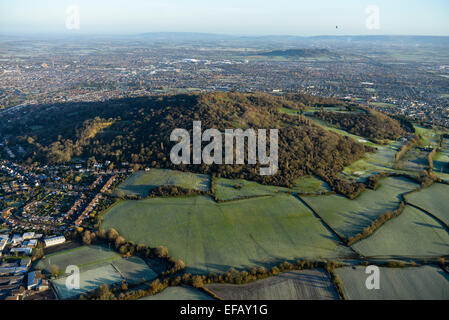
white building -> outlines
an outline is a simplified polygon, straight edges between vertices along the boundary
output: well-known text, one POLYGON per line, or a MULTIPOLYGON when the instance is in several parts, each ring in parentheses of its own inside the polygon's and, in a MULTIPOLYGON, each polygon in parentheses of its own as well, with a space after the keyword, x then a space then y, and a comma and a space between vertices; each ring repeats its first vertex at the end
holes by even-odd
POLYGON ((35 237, 35 233, 33 232, 26 232, 28 233, 24 233, 22 237, 23 237, 23 240, 27 240, 32 239, 35 237))
POLYGON ((64 236, 57 236, 55 237, 47 238, 44 240, 46 248, 47 247, 48 247, 60 244, 65 243, 66 240, 64 236))

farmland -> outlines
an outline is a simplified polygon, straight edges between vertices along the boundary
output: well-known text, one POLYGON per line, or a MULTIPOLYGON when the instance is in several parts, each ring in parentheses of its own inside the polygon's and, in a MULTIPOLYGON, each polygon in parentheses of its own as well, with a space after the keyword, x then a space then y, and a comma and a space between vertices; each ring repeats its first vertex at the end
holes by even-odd
POLYGON ((188 189, 194 189, 204 191, 208 191, 210 188, 210 178, 206 175, 175 171, 174 170, 156 169, 151 169, 151 172, 139 171, 135 173, 116 189, 116 193, 123 192, 129 196, 135 196, 146 197, 151 189, 159 186, 168 185, 173 185, 182 187, 188 189))
POLYGON ((103 263, 111 262, 118 259, 121 259, 121 256, 112 250, 104 246, 82 246, 48 255, 38 263, 38 268, 47 273, 51 273, 51 266, 56 265, 60 271, 64 271, 68 265, 77 265, 81 269, 97 265, 103 263))
POLYGON ((137 257, 123 258, 112 250, 104 246, 97 245, 93 246, 84 246, 55 253, 47 256, 38 263, 37 267, 48 274, 59 270, 60 277, 51 280, 60 299, 69 299, 93 290, 103 283, 111 285, 125 280, 130 284, 137 284, 144 280, 148 281, 157 277, 156 273, 148 267, 146 263, 141 259, 137 257), (67 277, 65 274, 66 267, 72 265, 76 265, 80 270, 80 289, 66 289, 66 283, 67 277))
POLYGON ((433 163, 434 163, 434 170, 433 168, 434 173, 442 179, 448 182, 449 182, 449 139, 444 139, 443 141, 442 148, 441 152, 439 152, 435 155, 433 163))
POLYGON ((350 254, 350 250, 340 245, 337 237, 330 233, 310 211, 292 196, 280 194, 276 196, 236 201, 218 204, 208 197, 202 196, 186 198, 159 198, 136 201, 123 201, 114 206, 104 215, 103 228, 107 229, 113 227, 128 240, 149 245, 153 247, 162 245, 167 247, 171 255, 184 261, 188 271, 194 273, 223 272, 232 267, 240 268, 261 265, 268 266, 280 260, 302 257, 319 258, 333 258, 350 254))
POLYGON ((80 289, 67 289, 66 284, 67 277, 62 277, 52 281, 58 296, 61 299, 71 299, 76 298, 80 295, 88 292, 94 290, 104 283, 110 285, 121 282, 123 279, 120 274, 111 264, 106 264, 101 266, 94 269, 91 269, 80 272, 80 289))
POLYGON ((221 200, 233 200, 257 196, 262 196, 275 195, 281 192, 317 193, 329 191, 329 186, 321 180, 312 176, 304 176, 304 177, 297 179, 293 188, 289 188, 272 186, 262 185, 258 183, 240 179, 228 179, 220 178, 215 180, 215 196, 221 200))
POLYGON ((340 195, 332 195, 315 197, 313 196, 301 198, 312 207, 318 214, 322 218, 335 230, 344 237, 348 238, 355 235, 360 232, 379 216, 387 211, 392 212, 399 206, 401 200, 400 195, 404 193, 409 192, 417 188, 417 184, 405 178, 399 177, 391 177, 381 180, 381 186, 375 191, 371 190, 366 190, 358 197, 354 200, 350 200, 340 195))
POLYGON ((367 275, 365 272, 365 267, 347 267, 336 269, 336 274, 342 279, 344 295, 351 300, 445 300, 449 299, 449 276, 441 268, 432 266, 421 266, 423 267, 400 268, 380 268, 380 290, 368 290, 365 285, 367 275))
POLYGON ((449 234, 443 225, 419 210, 409 206, 406 207, 400 216, 389 221, 373 234, 369 237, 353 245, 356 250, 366 256, 373 257, 385 257, 389 258, 402 257, 419 257, 426 258, 432 256, 441 256, 449 254, 449 234))
POLYGON ((329 275, 323 270, 319 269, 311 270, 285 272, 275 277, 261 280, 248 284, 243 285, 217 284, 207 285, 206 287, 222 299, 227 300, 338 300, 339 297, 332 283, 329 275))
POLYGON ((188 301, 197 300, 214 300, 210 296, 203 292, 199 290, 189 287, 168 287, 160 293, 153 296, 149 296, 139 299, 142 300, 190 300, 188 301))
POLYGON ((406 198, 408 202, 429 212, 444 222, 449 225, 449 201, 442 201, 437 199, 445 199, 449 194, 449 185, 443 184, 435 184, 430 187, 413 194, 408 195, 406 198))

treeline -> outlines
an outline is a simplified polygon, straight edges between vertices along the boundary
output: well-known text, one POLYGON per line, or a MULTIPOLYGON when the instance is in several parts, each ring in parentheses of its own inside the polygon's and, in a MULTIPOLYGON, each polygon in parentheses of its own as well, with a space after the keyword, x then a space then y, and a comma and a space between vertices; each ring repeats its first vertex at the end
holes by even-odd
POLYGON ((109 244, 121 255, 129 257, 134 255, 146 259, 158 259, 165 267, 166 271, 161 274, 166 275, 174 274, 184 269, 186 264, 181 260, 177 260, 171 257, 170 256, 167 248, 163 246, 159 246, 155 248, 152 248, 143 244, 136 244, 132 241, 128 241, 118 233, 115 229, 111 228, 107 230, 99 229, 94 232, 87 230, 82 230, 82 228, 74 231, 67 236, 73 240, 79 241, 86 245, 99 244, 109 244))
POLYGON ((208 193, 200 190, 184 188, 180 186, 164 185, 150 190, 148 196, 149 198, 160 197, 183 197, 201 195, 207 195, 208 193))
POLYGON ((406 127, 404 128, 399 121, 393 119, 386 115, 371 109, 360 108, 359 112, 351 113, 347 113, 328 111, 321 109, 313 114, 318 118, 324 120, 346 131, 356 135, 364 137, 377 142, 386 139, 395 140, 406 135, 407 134, 406 127))
POLYGON ((83 297, 84 299, 101 300, 133 300, 156 294, 170 286, 188 286, 203 290, 214 298, 219 299, 216 295, 203 287, 211 283, 233 284, 239 285, 249 283, 278 275, 282 272, 320 268, 324 268, 330 275, 341 298, 343 298, 341 283, 333 272, 334 268, 340 267, 344 264, 332 260, 326 261, 297 260, 293 263, 285 261, 271 268, 266 268, 262 266, 239 271, 231 267, 226 273, 222 274, 212 273, 208 275, 194 275, 187 273, 180 275, 176 275, 155 280, 144 289, 130 290, 125 286, 112 289, 108 285, 103 285, 94 292, 89 295, 83 297))
POLYGON ((414 137, 406 144, 402 146, 400 150, 396 153, 394 157, 394 161, 399 161, 405 154, 406 153, 416 145, 420 143, 421 139, 422 138, 418 135, 414 135, 414 137))

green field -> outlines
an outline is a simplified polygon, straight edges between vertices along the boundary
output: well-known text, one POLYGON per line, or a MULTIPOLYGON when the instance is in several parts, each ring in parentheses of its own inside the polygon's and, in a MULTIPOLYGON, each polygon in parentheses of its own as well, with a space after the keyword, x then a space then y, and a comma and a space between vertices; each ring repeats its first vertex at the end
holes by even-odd
POLYGON ((149 281, 157 278, 158 274, 151 269, 141 258, 137 257, 130 257, 130 258, 115 260, 111 263, 115 268, 115 269, 119 271, 123 278, 125 278, 129 284, 137 284, 143 281, 149 281))
POLYGON ((433 172, 439 177, 444 180, 449 182, 449 139, 444 139, 443 141, 442 148, 441 152, 439 152, 435 155, 434 160, 434 167, 433 172))
POLYGON ((148 296, 138 300, 184 300, 188 301, 201 300, 215 300, 204 292, 190 287, 168 287, 160 293, 152 296, 148 296))
POLYGON ((68 289, 66 285, 67 277, 62 277, 52 281, 53 286, 54 286, 57 293, 59 299, 73 299, 78 298, 79 295, 94 290, 104 283, 110 285, 121 282, 123 279, 119 272, 110 264, 105 264, 94 269, 85 270, 80 272, 80 289, 68 289))
POLYGON ((336 236, 332 235, 310 211, 292 196, 282 194, 272 197, 243 200, 218 204, 208 197, 203 196, 184 198, 157 198, 138 201, 122 201, 105 212, 102 228, 107 229, 113 227, 128 240, 149 245, 153 247, 163 245, 167 247, 171 255, 184 261, 189 272, 196 273, 221 272, 226 271, 231 267, 242 268, 252 266, 267 266, 285 259, 309 258, 333 258, 350 254, 349 249, 339 245, 336 236))
POLYGON ((353 267, 340 268, 335 271, 342 281, 345 297, 351 300, 449 300, 449 277, 441 268, 430 266, 425 266, 417 268, 380 268, 380 290, 368 290, 364 284, 368 276, 365 272, 365 267, 353 267))
POLYGON ((417 206, 429 212, 444 222, 449 225, 449 201, 447 198, 449 195, 449 185, 437 183, 431 186, 416 193, 411 194, 406 197, 407 201, 412 204, 417 206))
POLYGON ((62 276, 56 279, 51 280, 55 288, 60 299, 67 299, 72 298, 95 289, 103 283, 109 284, 114 284, 125 280, 131 284, 137 284, 144 280, 149 281, 155 279, 157 275, 143 260, 137 257, 123 258, 106 246, 94 245, 92 246, 84 246, 58 252, 47 256, 38 263, 37 267, 47 273, 51 273, 51 266, 57 265, 62 275, 62 276), (67 289, 65 283, 67 278, 65 274, 66 267, 70 265, 76 265, 80 270, 80 289, 67 289))
POLYGON ((367 153, 360 159, 354 162, 349 166, 346 167, 341 175, 342 176, 354 180, 363 180, 368 177, 375 173, 386 172, 391 172, 406 173, 406 170, 399 170, 395 167, 393 162, 395 154, 397 153, 401 146, 401 143, 395 142, 388 145, 381 146, 376 144, 377 151, 374 153, 367 153))
POLYGON ((390 258, 401 257, 422 257, 422 258, 449 255, 449 234, 443 225, 419 210, 409 206, 407 206, 400 216, 389 221, 369 237, 354 244, 353 247, 362 254, 369 257, 386 257, 390 258))
POLYGON ((393 108, 397 106, 395 104, 380 102, 371 102, 370 105, 372 105, 376 107, 385 108, 393 108))
POLYGON ((274 186, 269 186, 241 179, 228 179, 220 178, 215 180, 215 196, 221 200, 231 200, 240 199, 248 197, 271 195, 275 195, 282 192, 319 193, 329 191, 330 189, 326 183, 312 176, 305 176, 295 180, 295 187, 289 188, 274 186))
POLYGON ((314 197, 302 197, 303 200, 311 207, 335 230, 340 234, 347 238, 355 235, 359 233, 380 215, 388 211, 393 212, 399 205, 401 201, 400 195, 415 189, 419 186, 408 179, 400 177, 390 177, 381 180, 381 186, 375 191, 367 189, 358 197, 354 200, 350 200, 344 196, 338 195, 333 195, 314 197))
POLYGON ((100 264, 111 262, 115 260, 122 259, 120 255, 112 250, 104 246, 82 246, 76 248, 62 251, 47 255, 39 261, 37 267, 47 273, 51 273, 50 268, 52 265, 56 265, 62 273, 63 273, 68 265, 76 265, 81 269, 86 268, 100 264))
POLYGON ((317 269, 315 270, 309 270, 286 272, 274 277, 269 278, 242 285, 222 284, 214 284, 205 286, 223 300, 228 300, 338 300, 339 296, 335 289, 330 277, 324 270, 317 269))
POLYGON ((136 196, 146 197, 151 189, 159 186, 168 185, 174 185, 189 189, 194 189, 204 191, 210 191, 210 177, 206 175, 162 169, 151 169, 150 172, 140 171, 135 173, 117 188, 115 192, 117 194, 121 191, 130 196, 136 196))

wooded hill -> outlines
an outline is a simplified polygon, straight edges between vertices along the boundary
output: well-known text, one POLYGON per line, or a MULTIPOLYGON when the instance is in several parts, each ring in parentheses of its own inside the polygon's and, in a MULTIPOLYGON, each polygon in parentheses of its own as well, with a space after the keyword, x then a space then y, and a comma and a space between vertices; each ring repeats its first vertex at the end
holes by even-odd
MULTIPOLYGON (((76 158, 88 159, 89 164, 99 161, 109 160, 119 166, 123 161, 135 165, 186 170, 230 178, 242 178, 272 185, 292 186, 295 179, 308 174, 314 174, 324 179, 338 192, 348 195, 356 195, 365 187, 361 184, 350 184, 336 178, 337 173, 367 152, 375 150, 348 138, 315 125, 309 120, 303 117, 290 116, 281 112, 281 108, 303 110, 307 106, 332 106, 345 104, 334 99, 328 99, 296 94, 277 96, 266 94, 216 93, 202 94, 153 96, 87 103, 68 103, 34 108, 21 123, 7 123, 5 130, 19 143, 24 147, 28 154, 25 158, 28 162, 39 161, 46 163, 64 163, 76 158), (222 132, 230 128, 279 129, 279 172, 273 176, 259 176, 259 165, 188 165, 176 166, 171 163, 169 154, 174 143, 170 141, 170 133, 176 128, 184 128, 191 132, 193 120, 202 121, 202 129, 217 128, 222 132)), ((399 126, 397 121, 384 116, 394 127, 399 126)), ((357 125, 362 127, 377 125, 377 121, 357 125)), ((355 117, 354 123, 366 121, 365 117, 355 117)), ((374 133, 379 128, 367 128, 374 133)))

